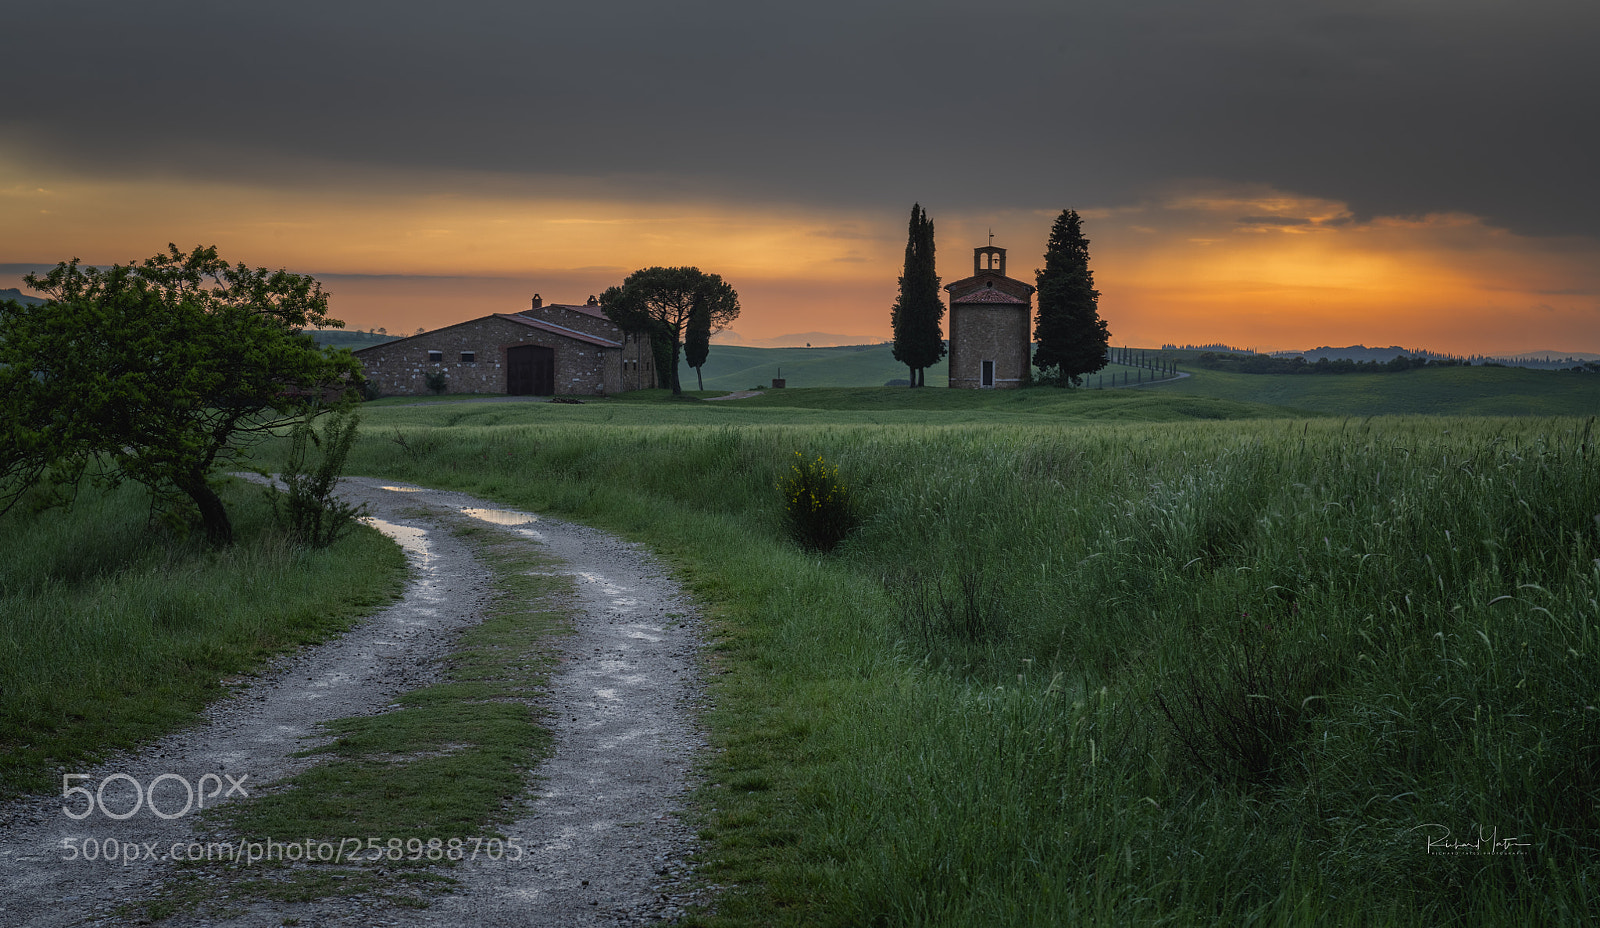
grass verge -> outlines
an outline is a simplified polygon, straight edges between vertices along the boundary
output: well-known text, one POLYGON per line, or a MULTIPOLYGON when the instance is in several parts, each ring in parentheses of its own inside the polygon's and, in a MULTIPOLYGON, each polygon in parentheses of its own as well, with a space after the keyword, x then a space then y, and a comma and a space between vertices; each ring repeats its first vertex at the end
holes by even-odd
POLYGON ((550 752, 550 739, 530 701, 545 686, 551 661, 546 641, 568 627, 559 600, 571 590, 570 579, 548 572, 549 560, 509 533, 459 520, 452 528, 492 570, 496 593, 481 623, 466 630, 443 664, 443 680, 403 694, 389 712, 338 720, 326 726, 333 742, 306 753, 322 762, 250 799, 221 807, 205 821, 203 841, 328 845, 349 852, 348 840, 355 838, 356 863, 280 858, 239 864, 187 864, 159 897, 129 908, 129 913, 156 919, 183 909, 223 913, 257 901, 302 902, 333 896, 355 896, 405 906, 426 908, 429 895, 450 889, 449 865, 486 847, 507 852, 493 825, 514 818, 528 785, 529 770, 550 752))
POLYGON ((298 548, 273 526, 261 489, 234 483, 224 492, 240 539, 234 547, 219 552, 165 530, 153 520, 148 496, 135 485, 108 492, 85 489, 73 508, 12 512, 0 520, 0 798, 60 788, 59 771, 96 763, 113 751, 129 749, 196 720, 205 704, 227 692, 224 680, 250 674, 272 655, 329 637, 399 593, 405 562, 397 546, 365 527, 326 551, 298 548))
POLYGON ((738 886, 700 921, 710 925, 1451 924, 1581 922, 1600 871, 1600 714, 1591 695, 1600 689, 1600 467, 1585 420, 1398 419, 1135 424, 1053 422, 990 405, 983 424, 867 424, 847 411, 793 425, 787 412, 714 429, 701 403, 638 421, 532 410, 431 419, 414 410, 373 411, 372 429, 406 428, 416 454, 379 439, 358 447, 351 468, 567 514, 642 538, 680 567, 692 591, 715 605, 713 754, 704 791, 707 880, 738 886), (785 538, 777 483, 797 451, 835 463, 863 509, 863 526, 830 556, 806 554, 785 538), (1441 845, 1495 833, 1518 842, 1494 852, 1439 853, 1441 845))

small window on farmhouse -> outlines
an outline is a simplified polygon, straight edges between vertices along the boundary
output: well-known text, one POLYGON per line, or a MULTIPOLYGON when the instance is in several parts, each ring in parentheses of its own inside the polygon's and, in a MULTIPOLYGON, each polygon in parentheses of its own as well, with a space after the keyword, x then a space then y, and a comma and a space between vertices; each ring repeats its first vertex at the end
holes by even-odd
POLYGON ((442 362, 443 353, 440 351, 431 350, 427 352, 427 360, 431 363, 437 363, 442 362))
POLYGON ((463 351, 460 355, 460 362, 475 362, 475 351, 463 351))

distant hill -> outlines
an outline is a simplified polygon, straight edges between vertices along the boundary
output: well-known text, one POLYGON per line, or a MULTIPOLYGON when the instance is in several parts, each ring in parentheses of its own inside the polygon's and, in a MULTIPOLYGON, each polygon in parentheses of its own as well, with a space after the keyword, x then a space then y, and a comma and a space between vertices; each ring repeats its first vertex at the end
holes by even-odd
POLYGON ((333 329, 312 330, 308 333, 321 345, 349 348, 355 350, 396 340, 399 336, 333 329))
POLYGON ((1250 374, 1191 369, 1193 377, 1145 389, 1166 394, 1205 396, 1228 401, 1266 404, 1297 412, 1354 416, 1387 415, 1476 415, 1499 416, 1550 415, 1588 416, 1600 412, 1600 375, 1559 370, 1538 370, 1504 366, 1489 367, 1478 365, 1418 369, 1397 373, 1361 373, 1330 376, 1299 374, 1250 374))
POLYGON ((1329 360, 1348 360, 1361 362, 1374 361, 1382 363, 1390 361, 1399 356, 1418 357, 1444 357, 1420 349, 1411 350, 1398 346, 1392 346, 1385 348, 1369 348, 1363 345, 1357 345, 1339 348, 1325 346, 1303 351, 1272 351, 1272 356, 1285 358, 1304 357, 1309 364, 1325 358, 1329 360))
MULTIPOLYGON (((385 335, 349 330, 327 329, 325 330, 310 330, 309 333, 318 344, 358 349, 395 340, 401 336, 385 335)), ((41 298, 25 295, 18 288, 0 289, 0 300, 15 300, 26 304, 40 305, 48 301, 41 298)))
MULTIPOLYGON (((766 348, 731 345, 713 345, 704 368, 706 389, 740 390, 769 385, 772 379, 782 377, 792 387, 882 386, 892 379, 907 377, 907 368, 894 359, 889 345, 864 345, 818 348, 766 348)), ((927 371, 928 383, 945 383, 948 366, 942 362, 927 371)), ((695 382, 695 371, 686 365, 680 366, 680 380, 691 388, 695 382)))
POLYGON ((748 347, 773 348, 806 347, 858 347, 877 343, 883 340, 868 336, 818 332, 793 333, 769 338, 747 339, 731 330, 713 335, 713 344, 748 347))
MULTIPOLYGON (((908 368, 893 358, 891 344, 884 343, 833 347, 801 348, 764 348, 713 344, 704 369, 705 389, 736 391, 770 385, 772 380, 781 376, 789 387, 860 387, 883 386, 897 380, 903 382, 908 376, 908 368)), ((948 382, 948 361, 944 360, 926 370, 926 383, 931 387, 944 387, 948 382)), ((683 364, 680 368, 680 381, 686 389, 694 389, 696 381, 694 370, 683 364)), ((1122 365, 1109 365, 1105 371, 1106 377, 1136 370, 1122 365)), ((1091 374, 1089 386, 1096 382, 1091 374)))
POLYGON ((1600 360, 1600 354, 1568 351, 1542 350, 1538 351, 1528 352, 1494 360, 1507 362, 1519 366, 1524 366, 1531 362, 1538 365, 1551 364, 1570 367, 1571 363, 1600 360))
POLYGON ((0 289, 0 300, 12 300, 26 304, 35 305, 41 305, 47 301, 44 299, 23 294, 18 288, 9 288, 7 289, 0 289))
POLYGON ((1422 349, 1408 349, 1397 346, 1382 348, 1368 348, 1364 344, 1339 348, 1325 346, 1304 351, 1272 351, 1272 356, 1282 358, 1304 357, 1309 364, 1325 358, 1331 361, 1344 359, 1353 361, 1386 363, 1400 356, 1446 360, 1453 359, 1465 360, 1475 365, 1492 364, 1540 369, 1566 368, 1592 360, 1600 359, 1600 355, 1581 352, 1566 352, 1547 350, 1511 355, 1482 355, 1462 356, 1438 353, 1422 349))

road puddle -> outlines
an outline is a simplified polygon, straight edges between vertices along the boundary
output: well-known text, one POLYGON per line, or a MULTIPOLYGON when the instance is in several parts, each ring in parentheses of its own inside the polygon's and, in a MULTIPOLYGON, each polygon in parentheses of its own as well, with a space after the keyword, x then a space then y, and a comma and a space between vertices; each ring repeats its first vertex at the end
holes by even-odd
POLYGON ((505 526, 515 526, 527 524, 538 520, 538 515, 528 513, 508 510, 470 508, 464 508, 459 511, 467 516, 494 524, 505 526))
POLYGON ((414 554, 424 563, 431 559, 432 555, 427 537, 428 533, 426 529, 394 523, 373 517, 367 517, 363 521, 391 538, 409 553, 414 554))

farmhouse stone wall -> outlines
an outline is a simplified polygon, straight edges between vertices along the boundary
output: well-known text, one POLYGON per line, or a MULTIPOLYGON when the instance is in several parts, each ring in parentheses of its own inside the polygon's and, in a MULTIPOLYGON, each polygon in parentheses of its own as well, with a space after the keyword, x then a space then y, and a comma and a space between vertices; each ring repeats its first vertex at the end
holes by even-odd
POLYGON ((601 312, 598 305, 586 306, 552 303, 535 305, 529 309, 522 310, 519 315, 542 320, 593 336, 621 342, 623 337, 623 331, 601 312))
POLYGON ((446 373, 448 393, 507 393, 507 349, 520 345, 541 346, 554 349, 554 392, 559 395, 601 395, 624 390, 621 347, 607 347, 553 333, 497 316, 489 316, 357 351, 369 382, 383 395, 428 395, 426 377, 437 370, 446 373), (429 352, 439 352, 439 360, 431 360, 429 352), (471 360, 464 360, 463 353, 471 353, 471 360))
POLYGON ((542 320, 594 336, 622 343, 620 389, 626 391, 655 387, 654 363, 648 338, 624 332, 600 310, 598 303, 579 305, 575 304, 543 303, 536 298, 529 309, 523 310, 519 315, 542 320))

